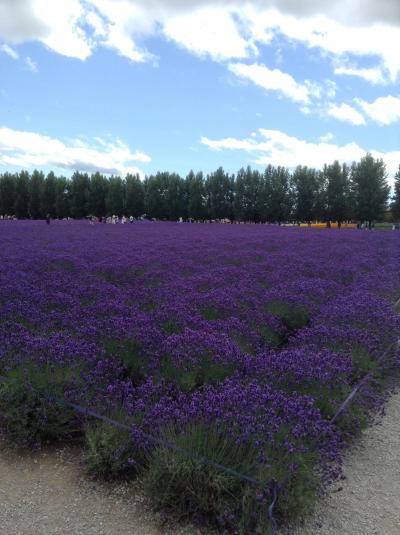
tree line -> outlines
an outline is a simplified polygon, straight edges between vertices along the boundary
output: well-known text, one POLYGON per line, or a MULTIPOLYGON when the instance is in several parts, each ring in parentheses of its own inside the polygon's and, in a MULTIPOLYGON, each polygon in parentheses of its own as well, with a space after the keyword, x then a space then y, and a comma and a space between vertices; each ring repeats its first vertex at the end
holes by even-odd
POLYGON ((14 215, 18 218, 40 219, 49 216, 53 218, 84 218, 91 215, 99 217, 110 215, 139 217, 143 215, 163 220, 176 220, 180 218, 198 220, 223 219, 246 221, 280 223, 286 221, 336 221, 357 220, 371 223, 382 218, 390 208, 393 221, 400 221, 400 166, 395 178, 394 194, 390 202, 390 191, 384 162, 367 153, 361 160, 349 166, 336 161, 319 170, 300 165, 292 171, 285 167, 268 165, 262 173, 249 167, 240 169, 235 175, 227 173, 221 166, 215 172, 208 174, 190 172, 185 178, 175 173, 161 172, 147 176, 142 181, 138 175, 129 174, 124 178, 117 176, 107 177, 98 172, 90 175, 82 172, 74 172, 70 179, 49 172, 46 177, 42 171, 11 173, 7 172, 0 175, 0 215, 14 215))

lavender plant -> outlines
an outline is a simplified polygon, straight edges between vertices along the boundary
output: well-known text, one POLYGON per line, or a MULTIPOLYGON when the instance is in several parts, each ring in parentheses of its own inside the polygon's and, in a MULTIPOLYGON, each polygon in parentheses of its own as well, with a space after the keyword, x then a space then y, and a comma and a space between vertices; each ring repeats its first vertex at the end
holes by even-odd
MULTIPOLYGON (((203 453, 215 460, 223 460, 281 486, 277 509, 282 518, 307 507, 317 491, 340 473, 342 450, 352 434, 383 401, 385 381, 399 361, 399 348, 393 345, 400 331, 400 320, 392 305, 400 295, 400 240, 396 233, 281 228, 264 225, 208 225, 138 222, 131 225, 92 225, 76 221, 55 222, 50 226, 37 222, 0 222, 1 265, 0 278, 0 420, 12 436, 11 414, 28 415, 37 399, 57 385, 56 394, 104 414, 120 414, 121 419, 132 421, 132 436, 117 434, 102 426, 86 427, 91 460, 91 473, 103 475, 147 463, 151 492, 158 504, 179 504, 179 510, 213 519, 240 530, 248 511, 257 516, 254 504, 265 505, 272 496, 256 497, 250 488, 230 481, 227 488, 234 498, 230 503, 222 489, 214 509, 203 498, 222 474, 208 472, 209 477, 202 480, 200 468, 156 445, 148 436, 169 437, 195 450, 203 433, 225 430, 203 453), (369 372, 374 380, 364 387, 351 407, 346 425, 330 420, 359 379, 369 372), (165 474, 174 474, 174 491, 165 488, 165 474), (226 444, 227 458, 221 457, 220 444, 226 444), (186 485, 198 480, 198 493, 186 485), (31 398, 22 393, 28 384, 31 398)), ((19 431, 27 442, 63 436, 77 424, 72 414, 54 409, 34 421, 19 417, 19 431)), ((265 529, 256 522, 253 532, 265 529)))

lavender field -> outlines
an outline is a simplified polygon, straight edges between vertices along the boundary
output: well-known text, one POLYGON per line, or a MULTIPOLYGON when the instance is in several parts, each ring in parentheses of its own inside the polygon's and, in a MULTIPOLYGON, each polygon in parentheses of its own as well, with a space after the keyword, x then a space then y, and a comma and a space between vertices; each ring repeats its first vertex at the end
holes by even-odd
POLYGON ((270 526, 266 510, 277 488, 276 516, 282 521, 309 508, 322 488, 340 474, 343 448, 383 402, 388 379, 394 375, 399 352, 394 344, 400 332, 400 320, 393 306, 400 296, 400 241, 398 233, 281 228, 267 225, 213 225, 137 222, 131 225, 93 225, 80 221, 26 222, 1 221, 0 228, 1 263, 0 280, 0 422, 5 434, 14 442, 32 447, 49 440, 76 437, 83 441, 86 472, 97 477, 142 477, 155 506, 212 523, 222 529, 243 533, 266 533, 270 526), (131 434, 83 417, 60 401, 62 397, 131 426, 131 434), (200 455, 267 484, 262 490, 198 460, 200 455), (357 383, 369 372, 371 380, 365 383, 345 412, 332 423, 332 418, 357 383), (150 439, 149 434, 194 453, 193 460, 150 439))

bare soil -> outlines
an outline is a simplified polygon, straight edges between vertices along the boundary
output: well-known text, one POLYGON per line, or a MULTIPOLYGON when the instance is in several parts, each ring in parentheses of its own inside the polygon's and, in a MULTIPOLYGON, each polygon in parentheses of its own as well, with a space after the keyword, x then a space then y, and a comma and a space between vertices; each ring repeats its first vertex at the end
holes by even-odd
POLYGON ((170 535, 202 535, 202 530, 192 526, 169 523, 160 515, 151 510, 138 483, 129 483, 108 484, 91 481, 83 477, 79 448, 67 447, 37 452, 16 452, 7 447, 4 443, 0 443, 0 535, 170 535))

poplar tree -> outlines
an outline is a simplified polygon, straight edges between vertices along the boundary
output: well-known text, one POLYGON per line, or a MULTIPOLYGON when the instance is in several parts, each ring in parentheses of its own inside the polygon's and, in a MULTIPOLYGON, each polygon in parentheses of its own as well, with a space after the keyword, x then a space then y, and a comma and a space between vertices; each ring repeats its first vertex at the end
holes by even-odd
POLYGON ((29 202, 30 176, 27 171, 21 171, 17 176, 15 180, 15 200, 14 209, 16 217, 20 219, 24 219, 29 217, 29 202))
POLYGON ((400 222, 400 166, 399 164, 399 169, 395 175, 394 190, 394 195, 392 201, 391 208, 393 220, 397 222, 400 222))
POLYGON ((351 170, 351 185, 354 197, 356 218, 362 222, 367 222, 371 229, 373 221, 380 219, 383 216, 386 209, 390 190, 387 179, 386 167, 382 159, 374 159, 370 153, 367 153, 365 157, 361 158, 360 162, 353 164, 351 170))

